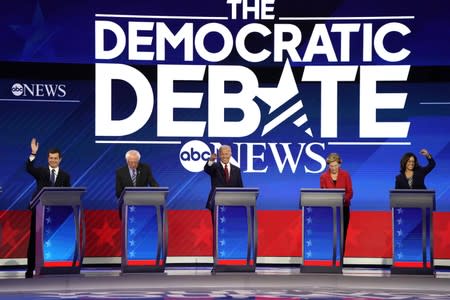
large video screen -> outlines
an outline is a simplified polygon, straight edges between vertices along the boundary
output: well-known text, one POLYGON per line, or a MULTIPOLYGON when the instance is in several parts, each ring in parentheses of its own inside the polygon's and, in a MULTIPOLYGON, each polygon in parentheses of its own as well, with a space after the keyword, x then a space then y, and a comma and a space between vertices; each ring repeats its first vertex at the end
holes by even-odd
POLYGON ((25 210, 35 189, 34 179, 25 171, 25 162, 30 153, 30 141, 35 136, 40 144, 36 164, 46 165, 48 148, 59 147, 63 152, 62 168, 71 174, 72 185, 88 188, 83 200, 86 209, 116 209, 115 170, 125 164, 125 152, 130 149, 141 151, 141 161, 150 165, 159 185, 169 187, 168 206, 172 210, 204 209, 210 188, 210 178, 202 171, 206 161, 224 143, 232 147, 232 162, 241 168, 245 187, 260 188, 257 208, 263 210, 298 210, 300 189, 319 187, 319 176, 327 169, 326 156, 335 151, 343 158, 342 167, 351 174, 354 192, 352 210, 389 210, 389 193, 400 170, 400 159, 405 152, 414 152, 423 166, 428 162, 418 152, 425 147, 438 163, 426 179, 427 188, 436 190, 437 211, 450 211, 449 171, 450 81, 449 5, 444 1, 336 1, 239 0, 159 1, 104 1, 68 3, 53 1, 18 1, 3 3, 0 21, 0 125, 2 135, 0 185, 2 190, 0 210, 25 210))

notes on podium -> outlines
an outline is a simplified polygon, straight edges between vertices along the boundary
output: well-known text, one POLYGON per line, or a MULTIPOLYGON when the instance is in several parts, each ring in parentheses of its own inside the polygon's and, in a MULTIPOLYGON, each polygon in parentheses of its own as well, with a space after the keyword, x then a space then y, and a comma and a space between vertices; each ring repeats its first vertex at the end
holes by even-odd
POLYGON ((390 203, 392 215, 392 235, 393 263, 391 269, 391 273, 396 274, 419 274, 430 275, 434 274, 433 253, 433 212, 435 209, 435 191, 431 190, 390 190, 390 203))
POLYGON ((343 247, 342 243, 343 239, 343 201, 345 189, 325 189, 303 188, 300 191, 300 207, 302 210, 302 220, 303 262, 301 268, 301 272, 314 273, 342 273, 343 255, 343 247))
POLYGON ((45 187, 35 196, 29 205, 36 210, 36 275, 51 274, 79 274, 81 267, 84 253, 85 237, 85 228, 81 198, 87 188, 79 187, 45 187))
POLYGON ((214 201, 213 225, 214 234, 213 250, 214 252, 214 272, 220 272, 235 271, 254 272, 256 267, 257 249, 257 229, 256 200, 259 193, 259 188, 224 188, 215 188, 214 201))
POLYGON ((122 261, 121 268, 123 273, 138 272, 164 272, 167 254, 168 230, 168 226, 166 208, 166 199, 168 192, 168 187, 127 187, 123 191, 119 201, 123 201, 122 212, 122 233, 123 237, 122 254, 122 261))

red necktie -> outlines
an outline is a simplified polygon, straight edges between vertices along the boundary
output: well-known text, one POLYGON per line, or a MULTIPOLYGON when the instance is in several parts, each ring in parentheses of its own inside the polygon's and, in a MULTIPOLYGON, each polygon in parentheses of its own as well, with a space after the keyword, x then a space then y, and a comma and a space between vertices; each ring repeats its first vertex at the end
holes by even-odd
POLYGON ((225 164, 224 171, 224 172, 226 183, 229 183, 230 179, 228 169, 227 164, 225 164))

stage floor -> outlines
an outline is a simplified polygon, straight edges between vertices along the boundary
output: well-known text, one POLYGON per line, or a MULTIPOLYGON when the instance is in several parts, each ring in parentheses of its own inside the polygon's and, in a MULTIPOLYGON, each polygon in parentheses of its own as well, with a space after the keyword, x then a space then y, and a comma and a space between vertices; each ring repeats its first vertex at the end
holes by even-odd
POLYGON ((276 267, 258 267, 255 273, 225 273, 211 274, 209 267, 168 267, 164 274, 121 274, 119 268, 93 268, 83 269, 81 275, 48 275, 24 280, 24 272, 12 270, 0 271, 0 298, 15 299, 152 299, 177 299, 181 298, 192 299, 450 299, 450 271, 437 271, 436 276, 390 275, 389 269, 344 268, 344 275, 328 274, 300 274, 298 268, 276 267))

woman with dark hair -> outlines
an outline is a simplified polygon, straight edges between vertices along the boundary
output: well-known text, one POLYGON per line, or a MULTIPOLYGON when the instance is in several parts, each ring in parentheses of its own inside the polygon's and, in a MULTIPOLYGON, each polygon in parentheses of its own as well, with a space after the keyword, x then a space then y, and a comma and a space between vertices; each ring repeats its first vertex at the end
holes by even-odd
POLYGON ((413 153, 409 152, 404 154, 400 162, 400 174, 396 176, 395 189, 426 189, 424 181, 427 174, 433 170, 436 165, 435 161, 430 154, 426 149, 422 149, 419 154, 423 155, 428 161, 428 163, 425 167, 421 167, 418 163, 417 158, 413 153))

